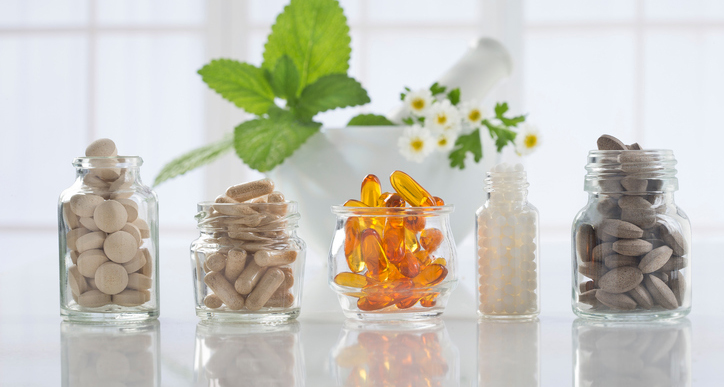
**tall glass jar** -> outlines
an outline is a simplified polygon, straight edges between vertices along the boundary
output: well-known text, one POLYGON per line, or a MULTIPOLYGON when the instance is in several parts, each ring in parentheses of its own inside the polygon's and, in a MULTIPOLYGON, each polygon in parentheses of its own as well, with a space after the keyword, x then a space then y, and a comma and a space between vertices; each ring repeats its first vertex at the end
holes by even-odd
POLYGON ((130 156, 110 157, 79 157, 72 162, 76 170, 76 181, 60 195, 58 209, 59 227, 60 293, 60 308, 63 319, 71 321, 116 322, 131 322, 157 318, 159 314, 158 253, 158 200, 156 194, 141 182, 140 169, 143 162, 140 157, 130 156))
POLYGON ((221 203, 203 202, 198 204, 197 222, 200 235, 191 245, 191 259, 195 296, 196 314, 203 319, 269 322, 280 322, 296 318, 300 313, 306 246, 303 240, 296 235, 300 217, 297 202, 263 203, 221 203))
POLYGON ((572 231, 572 306, 574 313, 582 317, 599 319, 640 320, 681 317, 689 313, 691 306, 690 253, 691 239, 690 223, 686 215, 674 202, 674 193, 678 188, 673 151, 667 150, 607 150, 589 152, 585 188, 589 195, 588 203, 575 218, 572 231))
POLYGON ((351 318, 371 320, 398 320, 425 319, 442 315, 450 294, 457 284, 457 269, 456 248, 449 221, 449 214, 454 210, 452 205, 423 207, 356 207, 334 206, 331 211, 338 217, 329 256, 329 284, 337 294, 345 316, 351 318))
POLYGON ((476 213, 477 258, 478 280, 478 315, 486 318, 527 319, 536 317, 540 313, 539 275, 539 215, 537 209, 527 201, 527 176, 521 165, 511 166, 502 163, 487 173, 486 183, 487 201, 476 213))

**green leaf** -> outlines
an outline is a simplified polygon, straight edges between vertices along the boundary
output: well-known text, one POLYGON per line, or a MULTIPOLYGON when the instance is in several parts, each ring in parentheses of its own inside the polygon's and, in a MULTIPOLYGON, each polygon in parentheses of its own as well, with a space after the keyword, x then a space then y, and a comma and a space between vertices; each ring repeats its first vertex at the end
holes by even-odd
POLYGON ((517 134, 513 131, 506 128, 496 126, 491 123, 487 120, 483 120, 483 123, 488 129, 492 138, 494 139, 496 144, 497 152, 501 152, 502 149, 509 143, 513 144, 515 140, 517 134))
POLYGON ((443 93, 446 91, 446 87, 438 84, 436 81, 430 88, 430 90, 434 97, 434 95, 437 95, 443 93))
POLYGON ((502 102, 504 103, 496 103, 494 110, 496 117, 499 118, 503 116, 505 112, 507 112, 509 108, 507 102, 502 102))
POLYGON ((249 64, 227 59, 217 59, 204 66, 198 71, 205 83, 223 97, 248 112, 259 115, 264 114, 273 103, 274 93, 262 69, 256 67, 249 64))
POLYGON ((451 168, 465 169, 465 160, 468 152, 472 153, 474 157, 474 161, 477 163, 482 159, 483 153, 479 129, 475 129, 472 133, 466 135, 462 135, 458 137, 455 143, 455 146, 448 156, 451 168))
POLYGON ((193 150, 173 160, 164 166, 155 179, 154 186, 158 185, 165 181, 178 176, 209 163, 218 158, 232 149, 234 144, 232 133, 229 133, 220 140, 211 144, 193 150))
POLYGON ((460 90, 461 89, 457 88, 452 90, 447 94, 448 98, 453 106, 456 106, 460 101, 460 90))
POLYGON ((405 124, 410 126, 414 124, 414 121, 412 117, 409 117, 402 119, 402 121, 405 124))
POLYGON ((302 120, 310 120, 317 113, 341 107, 361 105, 370 102, 370 100, 365 89, 354 79, 344 74, 332 74, 321 77, 314 83, 304 88, 300 96, 296 105, 292 109, 296 117, 302 120))
POLYGON ((396 125, 382 115, 368 114, 361 114, 354 117, 348 122, 347 126, 379 126, 396 125))
POLYGON ((526 120, 526 115, 515 116, 510 118, 505 117, 505 113, 509 110, 508 104, 504 102, 505 103, 497 103, 495 107, 495 112, 496 116, 502 123, 508 127, 514 127, 526 120))
POLYGON ((287 56, 285 55, 278 59, 270 78, 270 82, 275 95, 286 100, 291 104, 295 103, 300 81, 298 71, 293 61, 287 56))
POLYGON ((349 29, 342 9, 336 0, 291 0, 282 13, 278 16, 266 43, 263 57, 264 61, 261 67, 271 71, 280 58, 285 55, 289 56, 299 71, 301 89, 323 76, 338 73, 347 74, 351 50, 350 43, 349 29))
POLYGON ((234 133, 234 146, 237 154, 248 166, 261 172, 266 172, 280 164, 305 142, 308 138, 317 132, 322 124, 316 123, 303 123, 295 120, 289 111, 275 119, 267 118, 261 118, 245 122, 237 126, 234 133))

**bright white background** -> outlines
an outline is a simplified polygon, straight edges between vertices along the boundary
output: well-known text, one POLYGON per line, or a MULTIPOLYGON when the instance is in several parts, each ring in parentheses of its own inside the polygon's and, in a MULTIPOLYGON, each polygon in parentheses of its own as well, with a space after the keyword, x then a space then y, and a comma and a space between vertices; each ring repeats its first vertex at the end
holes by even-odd
MULTIPOLYGON (((569 228, 574 215, 584 204, 583 177, 586 154, 600 134, 608 133, 649 148, 671 148, 677 155, 680 187, 675 199, 692 219, 694 238, 694 314, 722 315, 724 306, 715 295, 724 244, 724 207, 717 202, 723 189, 718 153, 724 140, 721 121, 724 92, 724 3, 716 0, 508 0, 341 0, 351 26, 352 44, 351 75, 362 82, 373 102, 364 107, 323 114, 324 125, 339 126, 359 112, 385 113, 395 106, 402 87, 427 87, 465 52, 468 41, 480 35, 494 36, 506 44, 515 58, 514 75, 487 101, 490 105, 503 97, 541 129, 544 143, 540 150, 525 160, 531 184, 530 199, 541 211, 543 315, 569 316, 569 228)), ((245 114, 207 89, 195 71, 212 58, 229 57, 258 64, 273 17, 282 10, 285 0, 164 1, 76 0, 0 0, 0 177, 5 186, 0 190, 0 242, 5 249, 0 268, 0 294, 18 296, 0 298, 0 318, 57 316, 56 206, 58 194, 73 182, 72 158, 82 154, 86 144, 99 137, 113 137, 122 153, 143 156, 142 176, 149 185, 164 163, 183 152, 222 136, 244 119, 245 114)), ((219 162, 162 185, 157 190, 160 197, 164 319, 186 318, 193 314, 186 248, 196 236, 193 215, 197 201, 211 198, 228 185, 258 176, 231 154, 219 162)))

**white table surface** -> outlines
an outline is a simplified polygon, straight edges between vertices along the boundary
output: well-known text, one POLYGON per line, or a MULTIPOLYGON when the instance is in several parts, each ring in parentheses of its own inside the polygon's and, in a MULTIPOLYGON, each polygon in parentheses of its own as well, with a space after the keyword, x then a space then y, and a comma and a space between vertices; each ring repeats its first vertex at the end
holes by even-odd
MULTIPOLYGON (((135 329, 90 326, 62 323, 58 313, 56 234, 51 229, 39 236, 20 232, 0 235, 6 253, 0 279, 0 386, 72 386, 89 385, 112 386, 343 386, 356 365, 362 368, 367 361, 387 362, 391 370, 423 369, 422 373, 438 374, 434 386, 724 386, 724 304, 720 295, 724 240, 717 236, 695 239, 692 281, 694 285, 693 312, 688 318, 666 323, 651 323, 602 327, 576 319, 570 310, 569 242, 564 238, 544 238, 541 267, 543 311, 538 322, 500 324, 480 321, 470 317, 475 307, 470 295, 473 267, 461 271, 462 284, 452 295, 460 300, 454 306, 451 300, 449 316, 429 324, 380 327, 343 321, 334 297, 322 286, 323 268, 312 258, 306 272, 304 301, 300 322, 268 332, 256 326, 205 327, 194 317, 187 245, 195 237, 193 231, 162 237, 161 279, 162 310, 159 322, 135 329), (378 357, 367 357, 369 337, 394 343, 378 357), (427 355, 436 358, 443 371, 424 366, 427 355), (432 336, 436 342, 427 352, 419 350, 432 336), (33 247, 38 239, 48 242, 33 247), (110 382, 114 378, 125 382, 110 382)), ((461 268, 471 264, 469 241, 460 244, 461 268)), ((384 373, 387 384, 367 384, 402 386, 392 371, 384 373)))

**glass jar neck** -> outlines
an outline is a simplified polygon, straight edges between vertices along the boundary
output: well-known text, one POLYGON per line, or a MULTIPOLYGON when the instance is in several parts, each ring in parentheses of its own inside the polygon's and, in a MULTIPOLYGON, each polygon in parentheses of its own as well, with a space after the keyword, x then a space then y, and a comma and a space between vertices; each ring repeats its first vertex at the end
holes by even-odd
POLYGON ((233 232, 276 232, 283 231, 293 235, 296 231, 300 217, 297 203, 289 201, 278 203, 220 203, 204 202, 197 205, 198 212, 195 217, 197 221, 197 227, 202 234, 210 234, 233 232))
POLYGON ((640 193, 654 194, 678 191, 678 183, 675 166, 677 162, 671 150, 609 150, 603 151, 598 150, 589 152, 584 187, 586 192, 603 194, 640 193))
POLYGON ((140 157, 134 156, 118 156, 114 157, 81 157, 74 159, 73 164, 76 169, 76 178, 83 186, 87 186, 92 189, 117 190, 122 190, 127 189, 133 185, 142 185, 140 170, 143 161, 140 157))
POLYGON ((526 203, 529 184, 527 180, 527 173, 524 171, 511 171, 499 172, 489 171, 485 180, 485 190, 487 194, 487 199, 490 204, 503 203, 526 203))

